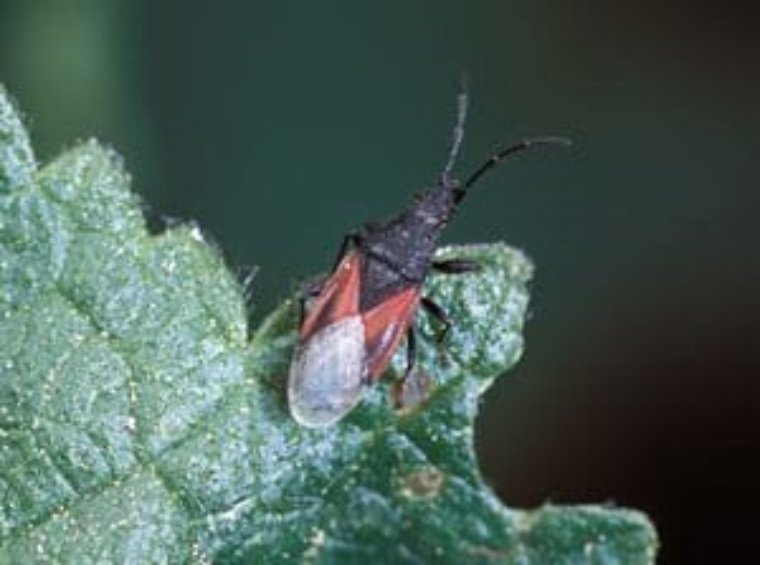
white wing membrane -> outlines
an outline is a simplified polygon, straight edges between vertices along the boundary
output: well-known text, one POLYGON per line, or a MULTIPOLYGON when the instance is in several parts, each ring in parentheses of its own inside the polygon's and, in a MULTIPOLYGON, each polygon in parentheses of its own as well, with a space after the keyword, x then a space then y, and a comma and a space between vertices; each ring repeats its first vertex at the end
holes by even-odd
POLYGON ((288 396, 290 411, 294 419, 302 425, 309 427, 322 427, 331 425, 348 413, 361 399, 366 378, 364 327, 361 317, 357 315, 347 317, 323 328, 300 345, 294 356, 290 369, 288 388, 288 396))

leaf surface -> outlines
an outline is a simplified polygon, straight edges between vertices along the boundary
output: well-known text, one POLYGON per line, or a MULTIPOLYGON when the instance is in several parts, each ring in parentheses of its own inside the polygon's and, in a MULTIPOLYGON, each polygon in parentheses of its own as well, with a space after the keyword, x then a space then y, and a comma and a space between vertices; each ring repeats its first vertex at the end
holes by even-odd
POLYGON ((441 249, 440 258, 460 257, 480 261, 482 272, 454 277, 432 277, 425 290, 448 310, 455 323, 443 348, 435 345, 436 326, 421 316, 423 336, 419 369, 407 391, 408 407, 395 411, 389 399, 392 376, 370 390, 362 404, 341 423, 325 430, 301 429, 289 416, 283 392, 298 321, 294 301, 286 301, 248 338, 243 290, 195 226, 181 226, 150 235, 118 155, 91 140, 38 170, 20 117, 0 89, 0 384, 0 563, 215 562, 288 563, 651 563, 657 539, 643 513, 597 506, 545 507, 529 512, 505 508, 481 479, 473 449, 473 424, 481 393, 519 359, 532 265, 521 253, 501 244, 441 249))

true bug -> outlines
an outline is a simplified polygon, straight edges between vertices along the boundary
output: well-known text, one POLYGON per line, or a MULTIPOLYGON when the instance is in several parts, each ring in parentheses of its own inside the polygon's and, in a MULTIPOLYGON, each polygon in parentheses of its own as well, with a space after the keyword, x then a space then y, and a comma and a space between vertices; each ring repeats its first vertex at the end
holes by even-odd
POLYGON ((443 324, 442 337, 451 325, 445 310, 430 299, 421 295, 422 286, 430 270, 451 274, 470 272, 478 269, 477 263, 465 260, 434 261, 433 257, 440 234, 473 184, 486 172, 507 156, 537 145, 569 144, 569 140, 559 137, 542 137, 523 140, 493 155, 461 183, 451 176, 463 139, 468 99, 465 91, 458 96, 458 113, 448 160, 436 185, 417 196, 407 211, 384 223, 367 223, 359 230, 345 236, 331 274, 326 281, 311 293, 314 299, 307 313, 303 302, 298 344, 290 367, 288 393, 290 411, 296 422, 308 427, 329 426, 344 417, 361 399, 364 388, 379 379, 405 336, 407 340, 407 365, 405 377, 411 373, 416 358, 415 313, 420 306, 443 324))

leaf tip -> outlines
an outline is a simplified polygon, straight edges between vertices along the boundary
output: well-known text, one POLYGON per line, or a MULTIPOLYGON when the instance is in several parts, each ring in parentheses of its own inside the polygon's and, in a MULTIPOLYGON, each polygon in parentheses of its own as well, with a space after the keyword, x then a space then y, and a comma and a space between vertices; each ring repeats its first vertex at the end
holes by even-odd
POLYGON ((28 183, 36 167, 35 160, 28 134, 16 106, 4 86, 0 83, 0 192, 9 192, 28 183))

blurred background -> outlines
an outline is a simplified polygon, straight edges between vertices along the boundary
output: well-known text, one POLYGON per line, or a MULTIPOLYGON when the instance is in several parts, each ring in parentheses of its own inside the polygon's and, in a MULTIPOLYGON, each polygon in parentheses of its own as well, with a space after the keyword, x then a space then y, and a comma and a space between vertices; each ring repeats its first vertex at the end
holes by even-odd
POLYGON ((512 0, 261 3, 187 0, 181 3, 116 0, 0 0, 0 78, 25 112, 41 162, 77 141, 94 135, 122 152, 153 218, 195 219, 219 245, 232 268, 260 267, 253 289, 256 320, 292 291, 299 279, 328 268, 342 234, 366 219, 381 218, 402 208, 413 192, 434 181, 446 158, 460 70, 469 74, 472 104, 460 173, 467 173, 495 148, 529 134, 565 134, 577 140, 573 149, 526 153, 487 178, 447 233, 447 242, 506 241, 527 251, 537 264, 525 359, 487 393, 477 427, 484 476, 511 506, 608 501, 645 510, 657 524, 662 540, 661 563, 749 563, 758 526, 760 371, 752 361, 759 347, 757 321, 760 314, 760 175, 756 155, 760 140, 760 21, 749 2, 512 0))

